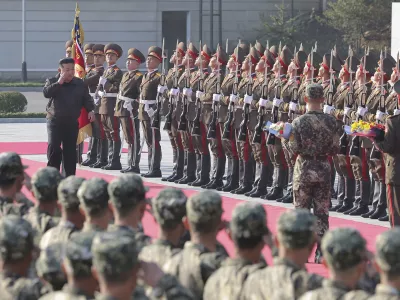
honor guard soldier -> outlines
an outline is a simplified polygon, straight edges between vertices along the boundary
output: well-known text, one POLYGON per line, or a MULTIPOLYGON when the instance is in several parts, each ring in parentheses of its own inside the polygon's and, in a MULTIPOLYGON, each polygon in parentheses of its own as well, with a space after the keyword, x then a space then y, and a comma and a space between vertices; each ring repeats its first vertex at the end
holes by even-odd
POLYGON ((202 187, 208 189, 216 189, 223 186, 223 178, 225 170, 226 157, 222 147, 222 141, 220 132, 220 124, 218 119, 219 109, 219 105, 221 101, 221 83, 223 80, 222 67, 228 62, 228 56, 219 44, 215 53, 210 60, 209 66, 211 70, 210 74, 204 82, 204 93, 200 99, 204 108, 206 108, 206 112, 203 116, 203 121, 207 130, 207 139, 209 140, 211 151, 213 155, 213 165, 212 174, 210 182, 202 187))
MULTIPOLYGON (((308 110, 306 114, 295 119, 292 124, 292 135, 289 140, 289 145, 294 154, 298 154, 294 168, 293 183, 293 191, 295 208, 313 209, 313 213, 317 218, 317 233, 321 238, 329 227, 329 207, 331 199, 331 167, 327 157, 337 154, 339 147, 339 133, 340 129, 334 117, 323 113, 321 105, 324 101, 323 90, 321 84, 311 83, 306 87, 306 95, 308 110), (307 145, 315 145, 312 147, 307 147, 307 145), (319 127, 314 125, 319 123, 319 127)), ((318 246, 316 252, 315 262, 320 263, 321 250, 318 246)))
POLYGON ((143 74, 138 70, 140 65, 146 60, 143 54, 137 48, 132 48, 128 50, 128 56, 126 64, 128 71, 123 75, 120 86, 116 104, 114 116, 119 118, 124 135, 125 140, 128 145, 128 167, 120 171, 123 173, 133 172, 139 174, 140 174, 139 161, 140 163, 140 157, 139 153, 140 149, 140 123, 138 117, 140 86, 143 76, 143 74))
POLYGON ((220 125, 222 140, 222 146, 228 160, 227 177, 227 182, 223 187, 217 188, 217 190, 229 192, 239 187, 239 160, 236 142, 236 137, 234 123, 234 116, 237 105, 236 101, 238 90, 237 91, 238 85, 241 79, 240 74, 241 65, 244 59, 244 52, 242 48, 236 47, 233 53, 228 60, 227 67, 229 71, 229 75, 226 75, 221 85, 222 94, 223 94, 220 105, 219 116, 219 120, 225 124, 220 125))
POLYGON ((306 94, 306 88, 308 85, 317 81, 317 76, 319 72, 319 68, 321 63, 322 63, 323 59, 313 48, 311 52, 308 56, 303 71, 303 79, 298 91, 299 95, 299 100, 300 104, 298 109, 301 114, 304 114, 306 111, 306 104, 305 100, 306 94))
POLYGON ((95 121, 91 123, 92 125, 92 138, 93 142, 89 145, 89 149, 91 154, 87 161, 82 163, 83 166, 89 166, 92 168, 100 168, 106 166, 108 163, 108 141, 106 138, 103 125, 101 121, 101 115, 99 114, 99 110, 101 103, 101 99, 95 95, 98 84, 100 78, 104 73, 104 64, 105 60, 104 45, 100 44, 95 44, 92 48, 93 55, 94 59, 94 67, 88 72, 84 81, 88 86, 90 94, 94 99, 95 107, 94 111, 95 113, 95 121), (94 155, 95 152, 97 156, 94 155))
POLYGON ((189 183, 189 185, 198 187, 206 184, 210 182, 210 173, 211 163, 207 137, 206 139, 207 132, 203 117, 209 108, 209 107, 202 104, 201 97, 204 92, 205 81, 209 75, 208 66, 212 55, 210 50, 207 45, 204 45, 200 54, 195 63, 199 70, 198 71, 197 75, 191 84, 192 91, 192 101, 194 98, 195 104, 195 115, 188 118, 193 120, 192 137, 195 150, 200 159, 197 159, 198 164, 196 169, 197 177, 196 181, 189 183))
POLYGON ((253 153, 256 163, 255 180, 252 191, 248 193, 248 196, 256 198, 266 195, 268 193, 267 186, 271 186, 273 179, 272 177, 274 169, 267 149, 266 140, 267 135, 264 131, 264 124, 271 119, 272 102, 268 100, 269 91, 268 90, 268 84, 273 80, 271 71, 274 65, 275 59, 269 49, 266 49, 263 56, 260 59, 256 66, 257 77, 253 86, 253 99, 258 101, 257 102, 256 106, 258 110, 258 123, 255 129, 253 140, 251 141, 253 149, 253 153))
POLYGON ((73 42, 72 40, 68 40, 65 45, 65 57, 68 58, 72 58, 72 52, 73 42))
POLYGON ((161 137, 159 128, 152 128, 152 122, 155 111, 156 110, 157 102, 158 87, 160 82, 160 75, 157 70, 159 65, 163 59, 162 49, 152 45, 148 50, 148 54, 146 62, 147 73, 143 77, 140 87, 139 114, 139 119, 142 124, 143 133, 145 138, 148 149, 148 163, 149 169, 148 173, 142 175, 145 177, 153 178, 161 176, 160 164, 162 155, 160 143, 161 137))
POLYGON ((182 63, 188 70, 180 77, 184 76, 184 85, 182 93, 182 111, 180 114, 176 113, 177 120, 179 121, 178 126, 179 132, 185 152, 186 166, 183 178, 175 182, 179 184, 186 184, 194 182, 196 179, 196 175, 197 161, 193 138, 191 134, 193 127, 193 121, 196 114, 195 97, 195 91, 197 90, 199 75, 199 71, 196 70, 195 63, 199 55, 199 52, 192 42, 188 46, 185 57, 182 63), (184 124, 181 124, 182 120, 184 124))
POLYGON ((166 79, 166 83, 167 89, 164 93, 163 113, 170 128, 163 128, 168 132, 173 152, 173 173, 169 176, 161 179, 164 181, 174 182, 175 180, 179 180, 183 177, 184 165, 184 152, 182 143, 177 129, 178 125, 175 113, 178 105, 179 93, 179 87, 175 86, 178 80, 184 72, 184 66, 181 64, 186 52, 186 45, 181 41, 177 46, 173 54, 170 59, 170 63, 174 65, 168 72, 166 79))
POLYGON ((101 97, 101 102, 99 111, 107 140, 108 140, 108 164, 101 168, 105 170, 121 170, 122 166, 120 160, 121 146, 120 133, 119 135, 120 126, 118 118, 114 116, 114 111, 121 81, 123 74, 122 72, 116 64, 117 60, 121 57, 123 52, 120 46, 116 44, 107 44, 104 49, 108 66, 104 73, 100 78, 98 87, 96 91, 97 95, 101 97))
MULTIPOLYGON (((274 166, 274 174, 273 178, 274 180, 272 188, 268 194, 262 197, 263 199, 270 200, 276 200, 283 197, 283 189, 286 184, 285 182, 287 174, 287 166, 280 139, 275 137, 273 134, 269 133, 267 140, 268 150, 271 160, 274 166)), ((270 98, 273 102, 272 116, 271 123, 277 123, 281 117, 278 110, 283 101, 281 98, 281 92, 283 87, 287 81, 286 76, 289 64, 293 55, 287 46, 284 46, 281 50, 276 60, 272 70, 275 76, 275 79, 269 88, 270 98)), ((286 120, 287 116, 285 116, 286 120)))

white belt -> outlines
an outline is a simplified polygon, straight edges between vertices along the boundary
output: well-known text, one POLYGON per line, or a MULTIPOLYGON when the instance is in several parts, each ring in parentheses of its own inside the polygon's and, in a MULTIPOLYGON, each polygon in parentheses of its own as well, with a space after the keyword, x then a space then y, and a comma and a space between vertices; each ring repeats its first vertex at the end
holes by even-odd
POLYGON ((243 108, 243 106, 237 103, 236 103, 234 107, 235 111, 238 110, 242 110, 243 108))
POLYGON ((149 105, 156 104, 157 102, 157 100, 148 100, 140 99, 139 102, 140 104, 144 104, 144 109, 146 112, 150 110, 150 109, 149 105))
POLYGON ((95 93, 89 93, 91 97, 94 97, 95 95, 95 93))
POLYGON ((131 98, 124 96, 123 96, 119 94, 118 95, 118 99, 128 102, 133 102, 138 100, 131 98))
POLYGON ((116 97, 119 95, 116 93, 104 93, 104 96, 102 97, 116 97))

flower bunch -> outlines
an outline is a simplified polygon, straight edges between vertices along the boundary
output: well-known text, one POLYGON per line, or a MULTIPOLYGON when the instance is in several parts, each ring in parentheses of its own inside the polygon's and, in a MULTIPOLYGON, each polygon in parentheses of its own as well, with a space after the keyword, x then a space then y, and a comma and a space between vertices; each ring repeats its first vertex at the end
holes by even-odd
POLYGON ((362 136, 371 138, 384 135, 385 127, 383 124, 379 124, 374 122, 366 122, 361 120, 356 122, 355 122, 350 126, 345 126, 345 132, 350 135, 362 136))
POLYGON ((351 125, 351 130, 353 133, 358 132, 367 132, 372 129, 373 123, 371 123, 360 120, 361 121, 355 122, 351 125))

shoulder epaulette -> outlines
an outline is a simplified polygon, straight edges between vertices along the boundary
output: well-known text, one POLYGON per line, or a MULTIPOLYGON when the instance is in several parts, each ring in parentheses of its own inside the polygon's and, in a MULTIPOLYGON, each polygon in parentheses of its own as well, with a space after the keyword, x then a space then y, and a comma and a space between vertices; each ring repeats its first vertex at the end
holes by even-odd
POLYGON ((162 75, 158 72, 156 72, 155 75, 160 77, 162 75))
POLYGON ((143 72, 142 74, 139 70, 136 74, 136 75, 141 76, 143 75, 143 72))
POLYGON ((114 70, 119 70, 120 68, 118 66, 114 66, 114 70))

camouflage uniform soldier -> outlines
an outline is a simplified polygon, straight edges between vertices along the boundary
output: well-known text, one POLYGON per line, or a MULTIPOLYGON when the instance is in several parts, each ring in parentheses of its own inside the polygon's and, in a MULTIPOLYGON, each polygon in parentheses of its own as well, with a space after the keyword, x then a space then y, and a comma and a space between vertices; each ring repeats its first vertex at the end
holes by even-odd
POLYGON ((212 191, 206 191, 197 194, 188 199, 186 206, 187 212, 187 220, 185 221, 188 226, 192 237, 192 241, 186 243, 184 249, 165 264, 164 269, 167 272, 177 277, 182 285, 190 290, 194 295, 196 299, 202 299, 204 287, 207 281, 214 271, 220 267, 222 262, 227 256, 217 249, 216 236, 221 226, 222 208, 222 201, 220 195, 212 191), (194 240, 193 236, 201 236, 205 239, 209 239, 207 246, 194 240))
POLYGON ((63 271, 62 262, 64 258, 65 245, 61 243, 55 243, 41 250, 40 255, 36 262, 36 267, 37 273, 40 278, 46 282, 51 285, 53 291, 60 291, 67 282, 66 276, 63 271))
POLYGON ((33 258, 35 249, 34 244, 34 232, 29 222, 17 216, 4 216, 0 221, 0 248, 2 249, 0 253, 0 259, 2 266, 2 270, 0 274, 0 298, 5 300, 22 299, 37 299, 49 292, 49 289, 41 283, 40 279, 30 279, 20 275, 27 273, 33 258))
POLYGON ((151 238, 147 236, 142 232, 140 230, 140 223, 146 209, 147 202, 146 197, 147 187, 144 187, 141 177, 134 174, 128 173, 116 178, 109 183, 108 188, 108 192, 110 197, 111 207, 113 211, 115 219, 115 223, 109 226, 108 231, 114 232, 119 231, 127 232, 128 235, 134 235, 137 242, 136 242, 138 249, 140 249, 151 242, 151 238))
POLYGON ((99 112, 100 100, 99 98, 95 98, 95 93, 101 76, 103 76, 104 70, 105 55, 104 52, 104 45, 100 44, 95 44, 91 49, 93 55, 94 65, 87 72, 84 82, 88 86, 90 94, 94 99, 95 107, 94 111, 95 113, 95 121, 91 123, 92 125, 92 135, 91 142, 89 146, 90 155, 88 151, 88 159, 81 164, 84 166, 89 166, 95 168, 99 168, 107 165, 108 142, 105 136, 104 129, 99 112))
POLYGON ((108 183, 104 180, 100 178, 92 178, 83 182, 78 191, 77 195, 79 199, 81 206, 86 218, 83 227, 82 231, 102 231, 106 230, 111 219, 112 215, 109 206, 108 183))
MULTIPOLYGON (((306 92, 306 96, 308 100, 308 113, 295 119, 292 124, 292 136, 289 141, 289 145, 293 152, 299 155, 295 163, 293 183, 294 202, 296 208, 302 208, 311 209, 312 205, 314 214, 317 218, 317 233, 321 238, 329 227, 329 210, 331 186, 331 168, 328 159, 328 155, 335 155, 339 149, 339 130, 336 121, 332 116, 324 114, 321 110, 321 105, 324 100, 322 85, 313 83, 307 86, 306 92), (308 145, 314 145, 312 148, 308 145)), ((316 261, 318 261, 320 252, 317 248, 316 257, 316 261)))
POLYGON ((101 99, 99 112, 101 116, 101 121, 103 125, 106 137, 108 141, 108 165, 101 168, 103 169, 108 170, 121 170, 120 156, 121 146, 120 133, 119 135, 120 126, 118 118, 114 116, 114 111, 116 103, 116 100, 123 74, 122 72, 116 64, 117 60, 121 57, 123 52, 120 46, 116 44, 107 44, 104 49, 108 66, 101 77, 99 79, 99 84, 95 96, 96 99, 99 95, 101 99))
MULTIPOLYGON (((269 193, 262 197, 263 199, 270 200, 276 200, 283 197, 283 188, 285 185, 285 181, 287 173, 287 165, 282 147, 281 140, 277 138, 273 140, 271 139, 271 135, 269 134, 266 142, 268 146, 268 152, 274 167, 274 171, 272 188, 269 193)), ((283 100, 277 98, 281 96, 280 92, 287 81, 286 76, 288 67, 291 61, 292 54, 288 47, 284 46, 275 62, 272 70, 275 76, 275 80, 270 83, 269 90, 269 100, 273 101, 274 110, 278 110, 283 100)), ((286 121, 288 117, 278 113, 277 121, 286 121)), ((274 122, 273 115, 271 121, 274 122)))
POLYGON ((230 224, 230 229, 229 233, 235 245, 237 256, 234 258, 228 258, 223 262, 221 267, 210 277, 205 286, 204 290, 203 299, 241 299, 241 293, 246 280, 253 273, 265 267, 266 264, 262 257, 261 252, 265 245, 264 241, 270 233, 266 223, 266 213, 262 205, 253 203, 243 203, 235 207, 230 224))
MULTIPOLYGON (((366 241, 357 230, 350 228, 338 228, 331 231, 327 232, 322 241, 322 249, 325 261, 329 269, 330 273, 335 279, 325 279, 322 287, 307 293, 302 296, 301 300, 313 299, 317 300, 328 299, 343 299, 344 295, 352 290, 357 288, 357 284, 365 270, 367 258, 366 241)), ((368 295, 361 290, 356 292, 361 296, 368 295)))
POLYGON ((136 286, 137 272, 140 266, 143 272, 142 278, 146 284, 152 286, 153 290, 152 294, 149 298, 159 298, 163 296, 167 299, 193 299, 189 291, 181 286, 177 280, 172 276, 163 273, 157 265, 150 263, 139 263, 138 258, 138 251, 135 241, 132 237, 125 235, 116 236, 115 233, 106 232, 99 234, 94 238, 92 247, 93 257, 93 266, 100 283, 100 293, 95 296, 99 300, 114 299, 113 290, 120 295, 128 295, 133 294, 136 286))
POLYGON ((40 242, 40 248, 44 250, 48 245, 59 242, 64 243, 68 242, 71 234, 76 231, 80 230, 83 226, 84 221, 84 217, 80 211, 79 207, 80 203, 77 194, 79 188, 85 179, 74 176, 70 176, 61 181, 58 187, 58 200, 61 207, 61 219, 58 225, 47 231, 43 236, 40 242))
POLYGON ((55 216, 58 210, 57 203, 58 196, 57 195, 57 188, 62 179, 60 172, 56 169, 52 167, 47 167, 38 170, 32 177, 32 188, 34 196, 37 201, 35 207, 31 208, 29 212, 24 218, 31 223, 32 227, 35 231, 35 237, 39 242, 42 235, 48 230, 56 226, 60 220, 55 216))
POLYGON ((21 190, 23 186, 24 178, 24 171, 27 167, 22 165, 21 159, 19 155, 13 152, 4 152, 0 154, 0 215, 4 216, 5 215, 12 214, 21 216, 27 213, 30 206, 22 203, 14 204, 15 197, 21 190))
POLYGON ((210 50, 207 45, 204 45, 199 57, 197 58, 195 63, 199 69, 202 69, 202 72, 198 71, 196 78, 191 84, 192 91, 192 99, 194 99, 196 107, 195 110, 196 111, 195 115, 189 117, 189 120, 196 120, 197 115, 200 115, 199 119, 200 135, 193 135, 193 143, 200 159, 198 157, 197 174, 197 180, 190 184, 192 186, 200 187, 210 182, 210 172, 211 166, 209 149, 208 145, 206 124, 204 123, 203 116, 210 113, 210 105, 203 105, 200 98, 202 91, 198 90, 199 86, 199 82, 203 81, 203 91, 204 93, 205 81, 209 77, 208 66, 212 55, 210 50), (196 104, 198 100, 200 104, 196 104))
POLYGON ((321 276, 307 273, 305 266, 311 253, 317 239, 315 231, 316 221, 314 216, 306 210, 290 210, 282 214, 278 220, 277 233, 275 241, 279 249, 279 258, 275 258, 273 266, 268 267, 252 274, 245 283, 242 300, 259 299, 271 299, 290 300, 297 299, 307 291, 321 287, 323 279, 321 276), (296 261, 292 260, 296 257, 296 261))
POLYGON ((119 93, 117 99, 114 116, 119 118, 126 142, 128 145, 128 167, 120 171, 124 173, 132 172, 140 174, 140 170, 139 165, 140 161, 140 157, 139 153, 140 149, 140 126, 138 116, 138 111, 139 105, 138 101, 140 92, 140 85, 143 78, 143 74, 138 69, 141 64, 145 62, 145 57, 139 50, 135 48, 128 49, 128 56, 126 64, 128 71, 123 76, 121 81, 119 93))
POLYGON ((148 54, 146 64, 147 71, 142 80, 140 87, 139 114, 139 119, 142 124, 143 133, 145 138, 148 149, 148 162, 149 170, 147 174, 143 174, 143 177, 161 177, 160 163, 161 161, 162 155, 160 143, 161 137, 159 129, 152 128, 151 124, 156 105, 157 91, 160 81, 160 75, 157 70, 159 65, 162 61, 162 49, 155 46, 153 46, 148 49, 148 54))

